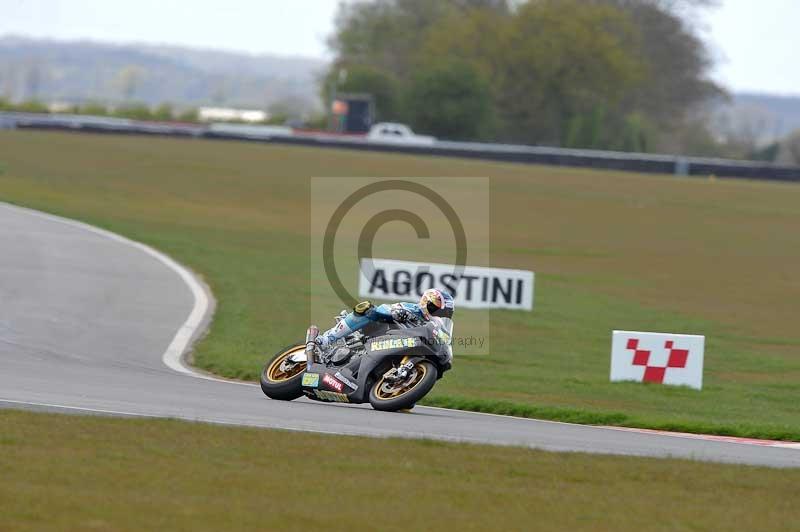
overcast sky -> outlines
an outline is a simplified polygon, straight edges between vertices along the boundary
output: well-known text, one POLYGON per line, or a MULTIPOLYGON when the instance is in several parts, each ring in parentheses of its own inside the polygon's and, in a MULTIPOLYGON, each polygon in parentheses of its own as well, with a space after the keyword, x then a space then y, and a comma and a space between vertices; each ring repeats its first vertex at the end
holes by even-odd
MULTIPOLYGON (((0 34, 13 34, 64 39, 86 38, 105 41, 163 43, 216 48, 255 53, 271 53, 329 58, 324 39, 331 31, 338 0, 0 0, 0 34)), ((731 89, 800 95, 800 83, 798 23, 800 19, 800 0, 722 0, 721 6, 707 12, 704 35, 711 44, 717 61, 715 77, 731 89)))

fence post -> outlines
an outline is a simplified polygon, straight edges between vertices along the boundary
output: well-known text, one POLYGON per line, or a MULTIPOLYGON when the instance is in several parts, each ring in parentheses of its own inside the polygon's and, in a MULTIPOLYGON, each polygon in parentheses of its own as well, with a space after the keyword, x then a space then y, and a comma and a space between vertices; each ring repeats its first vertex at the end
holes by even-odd
POLYGON ((675 164, 675 170, 674 174, 677 176, 689 176, 689 168, 690 164, 688 159, 682 158, 677 158, 675 164))

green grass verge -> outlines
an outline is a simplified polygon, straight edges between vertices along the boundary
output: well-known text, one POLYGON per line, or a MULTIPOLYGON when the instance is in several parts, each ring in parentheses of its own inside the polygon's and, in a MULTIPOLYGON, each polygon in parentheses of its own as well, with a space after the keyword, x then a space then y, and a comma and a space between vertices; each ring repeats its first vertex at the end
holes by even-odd
MULTIPOLYGON (((491 180, 491 265, 537 271, 536 304, 533 313, 496 311, 491 318, 491 355, 457 357, 454 370, 438 383, 428 401, 433 404, 556 419, 800 440, 800 411, 795 407, 800 388, 800 336, 796 324, 800 295, 800 186, 732 180, 709 181, 595 171, 231 142, 33 132, 0 132, 0 149, 7 170, 0 178, 0 199, 86 221, 159 248, 203 275, 220 301, 210 334, 196 349, 195 362, 202 368, 231 377, 255 379, 267 355, 300 337, 310 320, 323 325, 332 312, 311 316, 309 304, 309 178, 313 176, 488 176, 491 180), (653 330, 707 335, 704 391, 607 382, 611 329, 653 330)), ((468 323, 471 312, 460 310, 457 324, 468 323)))
POLYGON ((579 424, 643 428, 668 431, 777 440, 798 441, 800 433, 795 427, 767 427, 744 424, 726 425, 671 418, 660 419, 655 417, 640 419, 621 412, 595 411, 582 409, 541 406, 502 400, 482 399, 441 395, 435 395, 422 401, 425 405, 437 407, 519 417, 579 424))
POLYGON ((798 515, 800 471, 628 457, 545 452, 518 448, 393 439, 368 439, 217 426, 168 420, 137 420, 0 411, 0 530, 27 531, 72 530, 174 530, 535 530, 800 530, 798 515))

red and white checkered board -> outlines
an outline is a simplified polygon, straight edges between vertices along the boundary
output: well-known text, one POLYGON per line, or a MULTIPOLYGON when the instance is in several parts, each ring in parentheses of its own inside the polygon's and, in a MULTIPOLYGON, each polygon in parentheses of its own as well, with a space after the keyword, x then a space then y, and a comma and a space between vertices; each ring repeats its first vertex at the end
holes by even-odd
POLYGON ((630 381, 659 383, 673 385, 685 385, 698 389, 702 388, 704 348, 705 336, 679 334, 626 331, 613 331, 611 365, 611 381, 630 381))

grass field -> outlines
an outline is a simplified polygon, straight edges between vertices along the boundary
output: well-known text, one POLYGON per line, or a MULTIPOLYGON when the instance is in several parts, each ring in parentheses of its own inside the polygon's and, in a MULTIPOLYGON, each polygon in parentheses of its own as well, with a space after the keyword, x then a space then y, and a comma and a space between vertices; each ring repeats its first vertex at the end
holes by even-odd
POLYGON ((586 455, 425 441, 364 439, 205 425, 167 420, 133 420, 0 411, 0 530, 29 531, 62 530, 466 530, 800 530, 798 518, 800 471, 697 463, 686 461, 586 455))
MULTIPOLYGON (((0 132, 0 199, 86 221, 160 248, 204 276, 220 302, 211 333, 196 349, 197 365, 226 376, 255 379, 266 355, 300 337, 308 323, 309 178, 315 176, 485 176, 491 178, 491 265, 537 271, 536 305, 533 313, 498 311, 491 316, 491 356, 461 357, 428 399, 432 404, 556 419, 800 440, 800 331, 800 186, 773 183, 690 179, 585 170, 231 142, 34 132, 0 132), (682 388, 608 383, 610 332, 613 328, 706 334, 705 390, 698 392, 682 388)), ((325 326, 326 315, 313 318, 325 326)))

